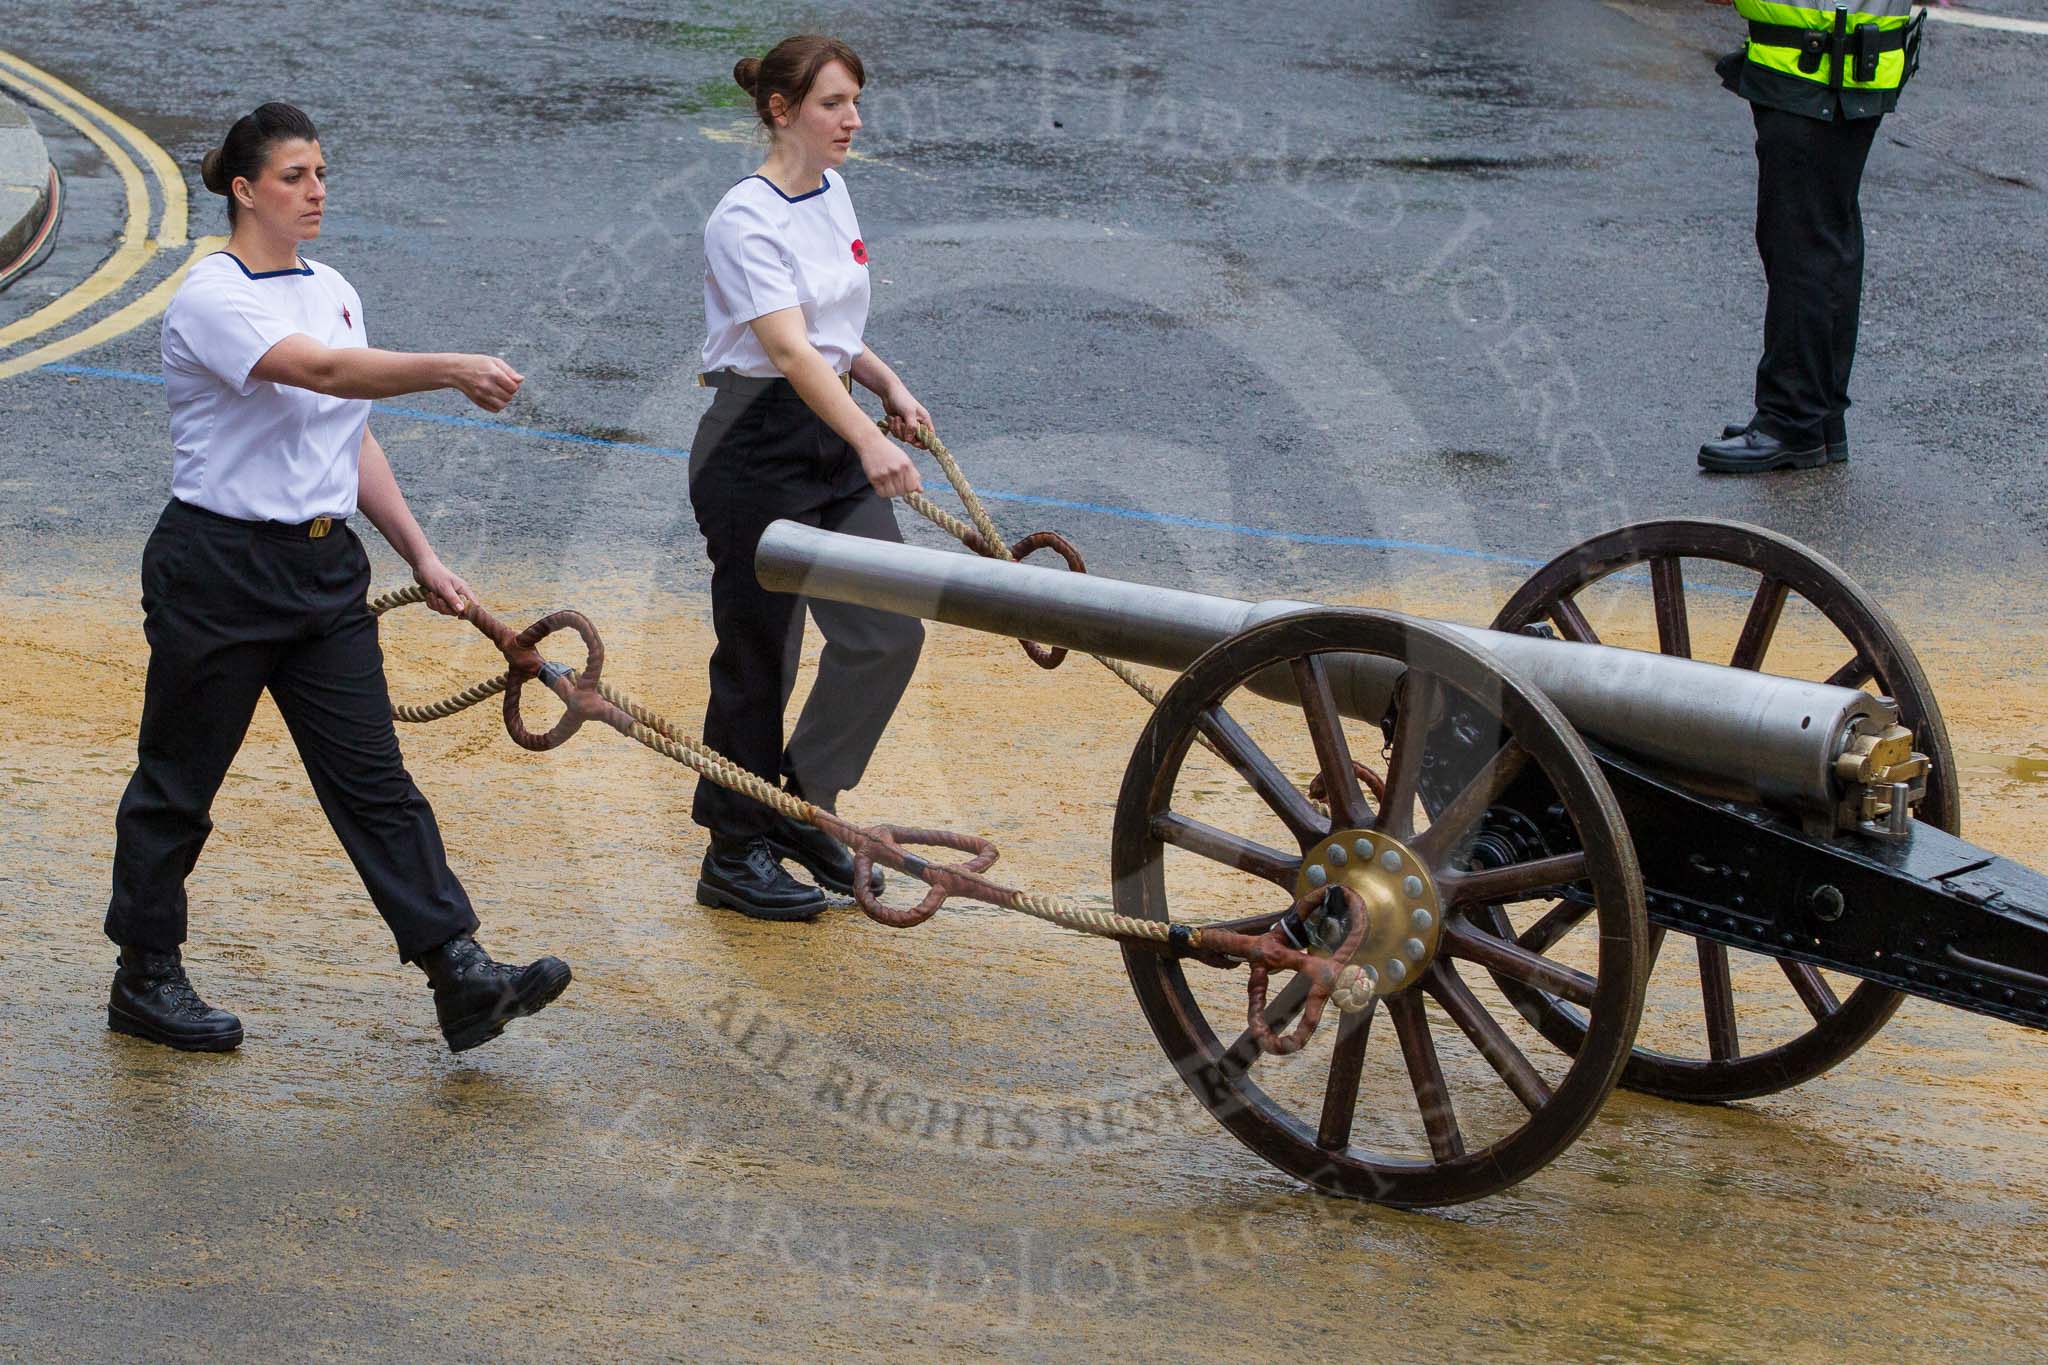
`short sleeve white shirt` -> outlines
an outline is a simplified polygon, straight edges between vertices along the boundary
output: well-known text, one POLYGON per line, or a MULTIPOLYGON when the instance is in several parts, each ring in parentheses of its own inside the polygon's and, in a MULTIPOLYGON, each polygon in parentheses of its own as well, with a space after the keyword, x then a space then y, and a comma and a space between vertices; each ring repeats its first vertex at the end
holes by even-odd
POLYGON ((371 403, 335 398, 295 387, 252 380, 249 373, 264 354, 287 336, 302 333, 333 349, 366 346, 363 306, 355 290, 336 270, 305 260, 300 269, 252 273, 234 256, 224 252, 205 257, 193 266, 164 314, 161 357, 167 386, 174 457, 172 492, 178 499, 230 517, 297 523, 321 516, 345 517, 355 512, 360 449, 371 403))
POLYGON ((791 198, 759 174, 746 178, 729 190, 706 221, 705 307, 708 335, 701 357, 704 371, 730 369, 742 375, 767 378, 780 374, 748 324, 762 315, 795 307, 802 310, 808 338, 838 373, 846 373, 859 353, 870 303, 868 254, 842 177, 826 170, 820 188, 791 198))

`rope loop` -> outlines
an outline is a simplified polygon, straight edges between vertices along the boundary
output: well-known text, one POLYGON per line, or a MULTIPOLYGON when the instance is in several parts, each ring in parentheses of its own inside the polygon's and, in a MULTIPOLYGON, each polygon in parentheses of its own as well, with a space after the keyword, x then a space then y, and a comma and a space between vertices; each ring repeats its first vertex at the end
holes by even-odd
MULTIPOLYGON (((960 538, 967 548, 981 556, 1017 564, 1040 549, 1051 549, 1063 559, 1069 571, 1084 574, 1088 572, 1085 562, 1077 548, 1065 537, 1056 531, 1042 530, 1028 534, 1006 549, 991 550, 978 531, 967 530, 960 538)), ((1050 647, 1027 640, 1019 640, 1028 658, 1041 668, 1049 671, 1059 668, 1070 652, 1065 647, 1050 647)))
MULTIPOLYGON (((1362 974, 1349 964, 1367 932, 1369 918, 1363 901, 1349 887, 1341 887, 1349 923, 1345 939, 1328 957, 1317 955, 1306 958, 1286 941, 1277 925, 1262 935, 1253 952, 1246 955, 1250 963, 1247 985, 1247 1022, 1257 1046, 1267 1055, 1284 1056, 1299 1052, 1313 1036, 1333 996, 1340 995, 1339 1009, 1350 1013, 1361 1007, 1362 974), (1265 1018, 1270 968, 1291 966, 1310 975, 1311 989, 1302 1006, 1299 1025, 1288 1035, 1278 1035, 1265 1018)), ((1295 915, 1300 915, 1324 900, 1327 891, 1315 888, 1296 902, 1295 915)))
MULTIPOLYGON (((604 650, 596 629, 580 612, 562 609, 544 617, 499 646, 507 658, 512 683, 504 695, 503 714, 508 735, 521 747, 538 753, 558 747, 574 735, 586 720, 605 716, 608 706, 600 692, 604 650), (566 710, 552 728, 537 736, 525 726, 518 706, 524 683, 538 676, 562 699, 566 710), (544 660, 535 647, 540 640, 561 629, 571 629, 581 636, 587 651, 587 664, 579 674, 544 660)), ((473 602, 464 611, 465 620, 473 610, 479 618, 491 619, 473 602)))
POLYGON ((854 851, 853 896, 865 915, 895 929, 913 927, 931 918, 953 894, 972 894, 972 890, 958 879, 964 876, 977 878, 995 863, 1000 855, 992 841, 975 835, 935 829, 879 826, 855 829, 849 843, 854 851), (870 888, 870 873, 878 851, 886 864, 924 882, 932 888, 916 907, 900 911, 883 904, 870 888), (908 852, 906 846, 945 848, 972 855, 964 864, 939 866, 908 852))

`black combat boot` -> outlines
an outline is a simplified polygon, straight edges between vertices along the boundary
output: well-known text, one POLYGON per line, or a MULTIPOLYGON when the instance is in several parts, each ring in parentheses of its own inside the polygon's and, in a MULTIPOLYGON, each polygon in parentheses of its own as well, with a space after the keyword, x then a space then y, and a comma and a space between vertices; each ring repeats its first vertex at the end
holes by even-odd
POLYGON ((1826 441, 1807 447, 1794 447, 1755 427, 1747 427, 1735 436, 1705 443, 1700 447, 1697 459, 1699 467, 1712 472, 1733 473, 1755 473, 1786 469, 1809 469, 1819 467, 1828 461, 1826 441))
MULTIPOLYGON (((851 895, 853 891, 854 857, 848 848, 822 829, 784 816, 764 836, 771 852, 778 858, 794 861, 809 871, 820 887, 842 895, 851 895)), ((871 892, 879 896, 884 886, 884 875, 881 867, 871 867, 868 881, 871 892)))
POLYGON ((242 1024, 234 1014, 208 1006, 191 986, 177 949, 160 952, 125 946, 120 951, 109 998, 108 1025, 111 1030, 181 1050, 222 1052, 236 1048, 244 1038, 242 1024))
POLYGON ((807 921, 822 913, 826 904, 821 892, 790 877, 765 836, 730 838, 714 835, 701 867, 695 895, 699 903, 711 907, 729 908, 752 917, 772 921, 807 921))
POLYGON ((535 1013, 557 998, 572 980, 569 966, 555 957, 544 957, 525 967, 496 963, 471 935, 462 935, 415 959, 432 984, 438 1021, 451 1052, 460 1052, 479 1046, 500 1034, 511 1020, 535 1013))
MULTIPOLYGON (((1840 414, 1828 417, 1824 423, 1825 446, 1827 462, 1832 463, 1846 462, 1849 457, 1849 449, 1844 418, 1840 414)), ((1742 436, 1749 428, 1749 423, 1730 423, 1723 426, 1722 435, 1723 440, 1742 436)))

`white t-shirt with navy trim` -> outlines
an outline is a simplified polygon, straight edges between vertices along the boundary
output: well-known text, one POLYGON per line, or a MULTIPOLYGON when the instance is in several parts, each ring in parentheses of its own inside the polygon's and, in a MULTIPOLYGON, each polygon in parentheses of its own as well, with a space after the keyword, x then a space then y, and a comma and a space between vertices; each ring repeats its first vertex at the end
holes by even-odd
POLYGON ((808 338, 837 372, 845 373, 863 349, 862 337, 870 304, 867 251, 842 177, 826 170, 820 188, 791 198, 759 174, 746 178, 726 192, 705 225, 705 306, 708 334, 701 357, 704 371, 728 369, 753 377, 776 377, 779 373, 748 324, 766 314, 794 307, 802 309, 808 338))
POLYGON ((356 510, 360 451, 371 402, 334 398, 301 388, 251 380, 249 373, 264 354, 286 337, 302 333, 333 349, 366 346, 362 301, 343 275, 317 262, 303 261, 300 269, 251 273, 235 256, 221 251, 194 264, 163 316, 162 353, 174 450, 172 493, 181 500, 230 517, 297 523, 321 516, 346 517, 356 510))

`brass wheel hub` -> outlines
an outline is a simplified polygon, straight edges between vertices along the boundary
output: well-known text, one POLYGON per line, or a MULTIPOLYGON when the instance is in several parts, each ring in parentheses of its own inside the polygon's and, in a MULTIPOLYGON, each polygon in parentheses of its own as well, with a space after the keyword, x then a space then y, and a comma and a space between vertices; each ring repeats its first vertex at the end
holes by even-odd
POLYGON ((1367 927, 1352 961, 1360 967, 1376 994, 1384 998, 1412 986, 1436 955, 1441 941, 1443 913, 1437 889, 1424 864, 1401 842, 1371 830, 1352 829, 1335 832, 1306 852, 1296 884, 1297 900, 1336 884, 1354 891, 1366 908, 1367 927))

